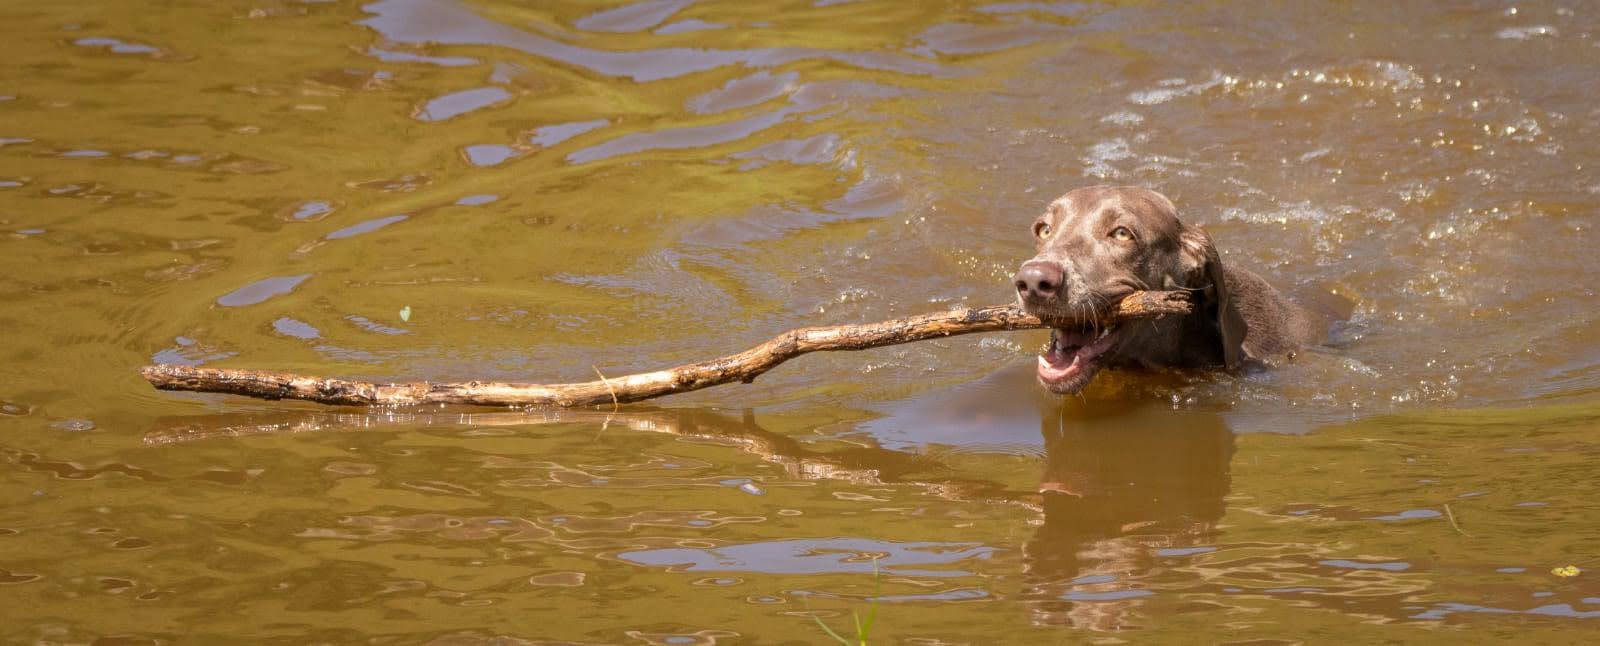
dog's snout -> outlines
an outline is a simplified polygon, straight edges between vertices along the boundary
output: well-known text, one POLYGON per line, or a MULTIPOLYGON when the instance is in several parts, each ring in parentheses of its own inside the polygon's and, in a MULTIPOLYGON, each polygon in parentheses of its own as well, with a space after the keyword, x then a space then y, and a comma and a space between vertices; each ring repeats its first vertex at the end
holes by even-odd
POLYGON ((1024 301, 1048 301, 1056 298, 1061 291, 1064 278, 1064 269, 1057 263, 1044 260, 1032 260, 1023 264, 1014 277, 1014 284, 1019 295, 1024 301))

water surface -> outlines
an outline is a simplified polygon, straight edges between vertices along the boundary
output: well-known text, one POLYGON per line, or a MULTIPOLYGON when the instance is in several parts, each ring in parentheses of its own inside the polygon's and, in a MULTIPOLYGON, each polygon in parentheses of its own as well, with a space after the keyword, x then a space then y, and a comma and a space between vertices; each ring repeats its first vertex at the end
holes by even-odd
POLYGON ((1600 308, 1594 307, 1600 158, 1600 12, 1584 3, 1191 3, 646 1, 633 3, 407 0, 343 3, 286 1, 169 6, 104 1, 0 6, 0 330, 0 504, 0 640, 23 642, 325 642, 824 643, 813 613, 837 628, 877 602, 873 643, 1192 642, 1581 642, 1600 620, 1594 462, 1600 452, 1600 308), (1080 398, 1045 398, 1028 374, 1041 332, 990 335, 804 358, 744 384, 608 411, 356 410, 149 391, 136 372, 146 362, 293 370, 349 377, 574 381, 668 366, 738 350, 795 326, 872 320, 1004 301, 1033 216, 1062 191, 1102 182, 1160 189, 1219 242, 1225 257, 1297 295, 1338 294, 1356 305, 1334 344, 1246 375, 1107 373, 1080 398))

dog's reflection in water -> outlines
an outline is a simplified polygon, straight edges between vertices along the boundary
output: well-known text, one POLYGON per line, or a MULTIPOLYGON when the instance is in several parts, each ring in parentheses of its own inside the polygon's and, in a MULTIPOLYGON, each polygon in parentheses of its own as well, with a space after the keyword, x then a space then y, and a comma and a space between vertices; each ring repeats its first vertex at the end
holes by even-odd
POLYGON ((1043 414, 1042 429, 1047 455, 1040 487, 1045 521, 1025 547, 1025 597, 1035 623, 1108 631, 1130 629, 1134 609, 1153 592, 1145 582, 1159 578, 1168 560, 1202 551, 1213 542, 1216 525, 1224 513, 1229 484, 1229 465, 1234 449, 1233 436, 1220 415, 1170 411, 1149 404, 1121 406, 1103 400, 1090 405, 1068 399, 1060 409, 1043 414))
MULTIPOLYGON (((1234 450, 1232 434, 1217 414, 1172 411, 1148 399, 1139 404, 1055 399, 1038 401, 1046 455, 1039 495, 966 478, 942 482, 903 479, 900 474, 927 470, 927 457, 873 446, 841 451, 816 450, 788 435, 762 429, 749 413, 741 418, 710 411, 684 410, 635 410, 615 414, 583 411, 544 413, 299 413, 211 415, 163 419, 145 439, 150 444, 170 444, 246 435, 370 429, 454 426, 481 432, 488 427, 583 422, 727 442, 784 468, 791 478, 922 485, 950 499, 1032 504, 1042 498, 1043 524, 1023 546, 1025 585, 1023 596, 1035 622, 1099 630, 1134 629, 1128 622, 1170 560, 1211 544, 1229 486, 1229 462, 1234 450)), ((1020 437, 1024 434, 988 429, 986 437, 1020 437)), ((1032 425, 1028 416, 1004 420, 1032 425)))

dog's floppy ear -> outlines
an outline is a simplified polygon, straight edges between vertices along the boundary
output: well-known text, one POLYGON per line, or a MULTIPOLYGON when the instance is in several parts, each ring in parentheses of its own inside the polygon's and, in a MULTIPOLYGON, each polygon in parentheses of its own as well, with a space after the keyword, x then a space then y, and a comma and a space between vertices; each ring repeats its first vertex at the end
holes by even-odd
POLYGON ((1220 337, 1225 368, 1231 372, 1241 368, 1245 359, 1244 344, 1247 328, 1244 318, 1230 298, 1229 287, 1220 257, 1209 235, 1199 226, 1185 225, 1180 233, 1180 245, 1184 268, 1188 274, 1190 287, 1198 289, 1195 294, 1203 296, 1196 306, 1196 313, 1213 318, 1220 337))

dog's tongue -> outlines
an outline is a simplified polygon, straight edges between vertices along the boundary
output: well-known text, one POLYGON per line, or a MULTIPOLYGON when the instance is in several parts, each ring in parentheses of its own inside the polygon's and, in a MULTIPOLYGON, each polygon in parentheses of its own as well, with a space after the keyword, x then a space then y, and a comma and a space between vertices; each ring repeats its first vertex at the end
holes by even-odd
POLYGON ((1090 363, 1109 348, 1116 338, 1116 332, 1112 331, 1096 338, 1096 334, 1085 331, 1057 329, 1055 333, 1055 341, 1050 349, 1040 355, 1038 361, 1038 376, 1046 381, 1055 382, 1074 377, 1088 367, 1090 363))
POLYGON ((1053 382, 1069 378, 1079 373, 1082 369, 1082 360, 1076 352, 1051 351, 1040 355, 1038 359, 1038 375, 1045 380, 1053 382))

